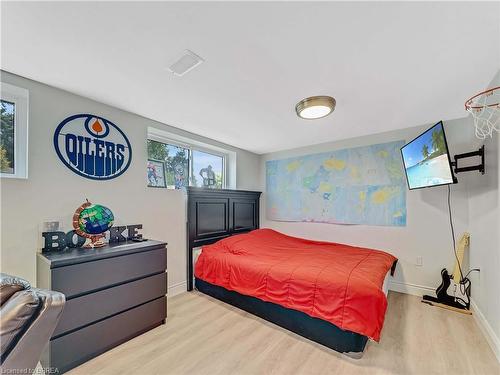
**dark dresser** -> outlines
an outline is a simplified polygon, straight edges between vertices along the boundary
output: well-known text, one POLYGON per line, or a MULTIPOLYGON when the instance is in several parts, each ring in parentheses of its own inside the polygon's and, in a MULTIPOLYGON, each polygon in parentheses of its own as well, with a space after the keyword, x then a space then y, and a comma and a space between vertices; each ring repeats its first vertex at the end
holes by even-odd
POLYGON ((37 254, 37 287, 59 291, 65 294, 67 301, 61 318, 41 359, 42 367, 57 368, 59 372, 65 372, 112 348, 165 322, 167 314, 166 294, 167 290, 167 243, 149 240, 142 242, 120 242, 96 249, 69 249, 60 252, 42 253, 37 254))

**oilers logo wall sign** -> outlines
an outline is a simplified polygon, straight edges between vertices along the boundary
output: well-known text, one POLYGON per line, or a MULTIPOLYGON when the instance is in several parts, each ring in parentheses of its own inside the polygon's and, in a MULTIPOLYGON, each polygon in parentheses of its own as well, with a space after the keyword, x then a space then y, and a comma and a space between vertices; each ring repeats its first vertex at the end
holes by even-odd
POLYGON ((57 127, 53 139, 56 152, 61 161, 74 172, 86 178, 97 180, 106 180, 116 178, 125 172, 131 163, 132 153, 130 142, 122 131, 112 122, 101 117, 90 114, 77 114, 64 119, 57 127))

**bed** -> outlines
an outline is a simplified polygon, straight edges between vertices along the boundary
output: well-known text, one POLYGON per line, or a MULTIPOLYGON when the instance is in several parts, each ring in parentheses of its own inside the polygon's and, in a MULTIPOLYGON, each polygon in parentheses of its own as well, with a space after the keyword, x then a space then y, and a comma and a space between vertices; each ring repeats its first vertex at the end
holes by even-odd
MULTIPOLYGON (((243 205, 245 192, 230 191, 214 193, 206 191, 188 190, 188 253, 192 254, 193 245, 200 242, 196 237, 199 231, 200 215, 204 216, 202 206, 211 207, 211 232, 217 237, 210 241, 206 235, 202 236, 203 250, 195 266, 194 278, 196 287, 199 291, 263 318, 296 333, 328 347, 355 357, 363 352, 368 339, 378 341, 384 320, 387 301, 383 289, 388 273, 395 270, 396 258, 389 254, 381 251, 325 242, 313 241, 288 236, 270 229, 258 229, 258 217, 246 218, 247 226, 235 228, 235 217, 239 216, 241 221, 242 213, 235 213, 235 199, 243 205), (214 231, 213 221, 228 224, 214 231), (224 216, 223 220, 214 218, 215 211, 224 216)), ((254 192, 248 192, 246 213, 255 215, 259 206, 254 192)), ((188 258, 188 271, 191 278, 192 264, 188 258)))

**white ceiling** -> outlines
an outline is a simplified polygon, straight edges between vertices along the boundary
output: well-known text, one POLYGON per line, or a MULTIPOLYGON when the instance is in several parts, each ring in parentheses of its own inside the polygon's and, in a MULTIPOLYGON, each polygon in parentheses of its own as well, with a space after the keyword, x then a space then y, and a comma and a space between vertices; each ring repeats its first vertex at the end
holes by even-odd
POLYGON ((375 133, 465 116, 463 105, 466 98, 485 88, 500 66, 500 3, 429 3, 365 3, 361 2, 341 3, 213 3, 117 2, 95 3, 1 3, 1 68, 171 125, 258 153, 262 153, 375 133), (330 94, 337 99, 337 110, 325 119, 311 121, 299 119, 294 112, 294 105, 305 96, 330 94), (182 77, 173 76, 166 68, 187 48, 206 59, 202 65, 182 77))

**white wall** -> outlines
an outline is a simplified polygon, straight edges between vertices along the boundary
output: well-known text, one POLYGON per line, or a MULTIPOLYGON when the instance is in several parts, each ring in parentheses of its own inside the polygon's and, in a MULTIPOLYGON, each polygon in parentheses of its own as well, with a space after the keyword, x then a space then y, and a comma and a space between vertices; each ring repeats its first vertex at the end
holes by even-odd
POLYGON ((229 146, 75 95, 61 90, 2 71, 0 80, 29 90, 30 97, 29 128, 29 176, 27 180, 1 179, 1 271, 24 277, 34 284, 36 279, 35 253, 41 246, 40 223, 50 220, 60 220, 70 231, 72 212, 87 198, 92 202, 102 204, 112 209, 115 215, 117 224, 128 224, 143 223, 145 237, 168 242, 168 274, 170 288, 177 286, 176 291, 183 290, 186 279, 186 262, 185 201, 182 191, 151 188, 146 187, 146 162, 147 158, 146 139, 148 126, 156 127, 230 150, 235 152, 237 168, 236 187, 242 189, 257 189, 258 185, 259 156, 252 153, 229 146), (63 119, 74 113, 92 113, 111 120, 125 132, 133 148, 133 158, 129 169, 118 178, 100 182, 80 177, 64 166, 55 153, 52 141, 54 130, 63 119))
MULTIPOLYGON (((262 225, 276 229, 292 235, 314 239, 331 241, 384 250, 393 254, 399 259, 397 271, 391 287, 396 290, 422 294, 425 288, 434 289, 439 285, 441 268, 446 267, 450 270, 454 264, 453 250, 446 202, 447 194, 447 187, 436 187, 431 189, 422 189, 407 192, 407 227, 399 227, 325 224, 321 223, 287 222, 268 221, 265 216, 265 191, 262 198, 262 225), (416 266, 416 256, 423 256, 423 266, 416 266)), ((313 146, 263 155, 261 162, 261 189, 265 190, 265 161, 306 154, 322 152, 399 140, 411 140, 431 125, 417 127, 313 146)), ((450 121, 445 121, 445 130, 452 154, 469 151, 470 147, 467 137, 468 133, 465 129, 471 126, 469 118, 450 121)), ((468 215, 467 192, 461 176, 458 176, 460 183, 452 187, 454 222, 457 233, 462 233, 467 229, 468 215)))
MULTIPOLYGON (((479 274, 475 273, 471 274, 473 299, 487 323, 483 327, 489 337, 500 362, 500 213, 499 209, 500 193, 499 187, 500 181, 499 169, 500 165, 500 135, 495 133, 493 137, 482 141, 474 139, 472 127, 470 137, 473 141, 470 148, 477 148, 484 144, 486 153, 486 175, 480 177, 473 175, 467 176, 469 213, 469 226, 471 234, 470 257, 471 266, 482 269, 479 274)), ((500 71, 499 71, 488 87, 500 86, 500 71)))

